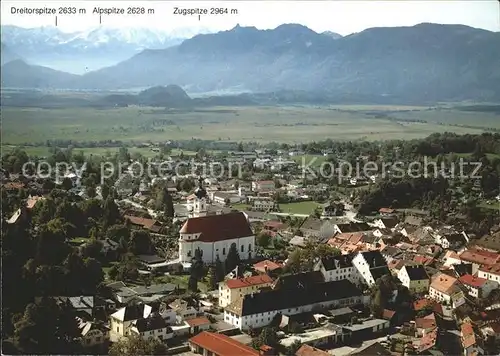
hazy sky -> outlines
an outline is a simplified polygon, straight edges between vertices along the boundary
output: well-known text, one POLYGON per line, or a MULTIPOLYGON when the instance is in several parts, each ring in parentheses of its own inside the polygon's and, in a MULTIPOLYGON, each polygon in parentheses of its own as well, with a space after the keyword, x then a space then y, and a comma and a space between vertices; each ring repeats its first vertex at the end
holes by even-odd
POLYGON ((58 27, 65 32, 75 31, 99 26, 99 16, 91 14, 94 7, 114 7, 141 6, 154 10, 154 15, 131 16, 123 15, 102 16, 102 25, 114 27, 145 27, 162 28, 168 30, 182 28, 205 28, 211 30, 219 30, 230 29, 238 23, 242 26, 254 26, 260 29, 273 28, 284 23, 300 23, 318 32, 329 30, 344 35, 372 27, 391 26, 410 26, 424 22, 451 24, 462 24, 494 31, 500 31, 500 6, 498 0, 438 1, 422 0, 414 1, 404 0, 382 1, 268 1, 133 1, 43 1, 1 0, 1 25, 9 24, 25 27, 35 27, 55 24, 55 15, 20 15, 11 13, 11 7, 49 7, 72 6, 86 9, 87 15, 58 15, 58 27), (199 21, 197 16, 182 16, 172 14, 175 6, 186 8, 201 8, 220 7, 237 10, 238 14, 218 16, 203 15, 199 21))

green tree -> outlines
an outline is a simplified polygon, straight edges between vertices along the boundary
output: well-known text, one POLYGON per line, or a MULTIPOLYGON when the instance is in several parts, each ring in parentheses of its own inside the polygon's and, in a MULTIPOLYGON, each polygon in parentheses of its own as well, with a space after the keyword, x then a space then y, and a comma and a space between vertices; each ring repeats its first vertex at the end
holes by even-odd
POLYGON ((113 198, 114 197, 108 196, 108 198, 104 201, 103 208, 103 223, 105 227, 111 226, 112 225, 118 222, 120 218, 120 213, 118 207, 115 202, 113 198))
POLYGON ((208 275, 208 285, 211 291, 212 290, 216 290, 218 289, 216 272, 214 266, 213 266, 209 268, 208 275))
POLYGON ((136 255, 141 254, 149 254, 153 252, 153 246, 150 234, 146 231, 142 230, 134 230, 131 235, 131 238, 129 244, 129 250, 136 255))
POLYGON ((225 263, 225 271, 227 272, 231 271, 237 267, 240 263, 241 262, 239 254, 235 243, 234 243, 230 246, 225 263))
POLYGON ((257 245, 258 245, 264 248, 268 247, 271 241, 271 237, 268 233, 264 232, 262 232, 258 234, 257 239, 257 245))
POLYGON ((136 334, 132 334, 127 337, 122 339, 111 346, 109 350, 109 356, 125 356, 148 355, 167 355, 167 346, 159 340, 155 338, 146 339, 136 334))

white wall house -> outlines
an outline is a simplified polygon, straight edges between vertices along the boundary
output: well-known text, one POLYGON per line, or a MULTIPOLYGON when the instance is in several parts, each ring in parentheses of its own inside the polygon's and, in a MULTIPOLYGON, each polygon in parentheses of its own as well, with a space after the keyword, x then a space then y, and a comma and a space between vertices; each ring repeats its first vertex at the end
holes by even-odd
POLYGON ((484 298, 488 297, 491 291, 498 288, 498 284, 496 281, 488 280, 488 279, 475 276, 469 274, 465 274, 458 279, 462 284, 462 285, 466 287, 469 295, 475 298, 484 298))
POLYGON ((350 282, 346 280, 320 283, 310 285, 306 288, 281 289, 270 291, 264 291, 259 293, 247 295, 226 307, 224 311, 224 321, 243 330, 251 328, 259 328, 268 325, 278 313, 284 315, 294 315, 323 309, 355 305, 369 302, 357 288, 350 282))
POLYGON ((194 257, 197 249, 201 251, 203 262, 208 263, 215 263, 217 255, 222 262, 226 259, 232 245, 234 244, 242 260, 247 260, 255 248, 255 236, 245 215, 240 212, 218 215, 208 215, 203 217, 189 218, 184 224, 180 231, 179 246, 179 255, 181 263, 190 263, 194 257))
POLYGON ((333 257, 320 259, 314 264, 313 270, 320 271, 323 275, 326 281, 335 281, 347 279, 357 286, 360 282, 361 275, 360 277, 358 270, 353 266, 352 261, 352 255, 342 255, 333 257))
POLYGON ((425 293, 429 290, 430 280, 425 269, 422 265, 414 266, 409 266, 405 265, 399 270, 398 274, 398 278, 402 283, 406 287, 413 293, 425 293))
POLYGON ((487 266, 483 266, 479 268, 478 273, 478 277, 490 280, 500 284, 500 264, 494 264, 496 265, 487 266))
POLYGON ((352 263, 355 268, 358 272, 360 277, 360 281, 368 286, 371 286, 375 284, 377 279, 385 275, 390 274, 390 272, 385 259, 382 254, 378 251, 368 251, 364 252, 360 252, 353 258, 352 263))

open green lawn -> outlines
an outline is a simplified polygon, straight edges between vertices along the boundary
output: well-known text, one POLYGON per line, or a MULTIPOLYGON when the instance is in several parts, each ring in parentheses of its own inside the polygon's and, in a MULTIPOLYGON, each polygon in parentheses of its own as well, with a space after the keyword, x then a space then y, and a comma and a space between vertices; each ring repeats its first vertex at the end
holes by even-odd
POLYGON ((299 156, 293 156, 292 159, 297 162, 299 166, 303 166, 302 165, 310 167, 319 167, 323 163, 326 161, 327 157, 326 157, 322 155, 303 155, 299 156))
POLYGON ((281 210, 281 212, 285 213, 300 214, 312 214, 317 207, 321 205, 320 204, 316 202, 312 201, 304 201, 302 202, 296 202, 283 204, 279 204, 279 206, 281 210))
POLYGON ((50 139, 58 139, 82 141, 118 140, 137 143, 146 141, 163 142, 170 140, 206 139, 220 141, 246 141, 299 143, 330 138, 336 140, 379 140, 399 138, 406 139, 425 137, 435 132, 478 133, 483 131, 480 127, 493 127, 500 128, 500 121, 495 113, 465 112, 454 110, 424 110, 420 108, 413 108, 407 112, 397 111, 410 109, 397 106, 340 106, 343 108, 302 106, 277 107, 225 107, 179 113, 170 113, 158 108, 136 107, 104 109, 86 108, 43 109, 35 108, 2 107, 2 128, 3 142, 8 144, 37 143, 42 144, 50 139), (369 110, 383 110, 390 113, 391 119, 369 114, 369 110), (423 123, 405 121, 405 120, 421 119, 429 122, 423 123), (448 126, 454 124, 469 124, 475 127, 448 126))

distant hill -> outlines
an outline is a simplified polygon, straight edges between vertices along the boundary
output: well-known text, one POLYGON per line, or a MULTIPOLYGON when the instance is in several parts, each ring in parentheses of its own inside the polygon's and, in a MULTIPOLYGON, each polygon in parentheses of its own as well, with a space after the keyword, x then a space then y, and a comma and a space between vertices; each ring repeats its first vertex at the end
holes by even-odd
POLYGON ((76 75, 54 70, 49 68, 38 66, 29 65, 22 60, 14 60, 3 65, 1 69, 2 74, 1 79, 2 87, 17 88, 43 89, 60 88, 66 88, 73 84, 71 83, 80 78, 76 75))
MULTIPOLYGON (((302 25, 286 24, 271 30, 259 30, 253 27, 239 27, 213 34, 198 35, 176 46, 159 50, 146 50, 116 65, 61 82, 75 89, 95 89, 108 90, 163 86, 174 83, 193 92, 229 91, 235 89, 257 93, 281 93, 286 101, 299 94, 302 99, 308 97, 321 101, 323 97, 336 100, 380 102, 428 102, 469 100, 484 101, 500 101, 500 33, 458 25, 422 24, 410 27, 372 28, 341 38, 330 34, 319 34, 302 25)), ((8 84, 19 87, 30 84, 23 73, 10 72, 8 84)), ((170 92, 163 89, 158 94, 168 105, 170 92)), ((238 96, 238 100, 254 101, 255 97, 238 96)), ((160 99, 153 93, 155 103, 160 99)))

